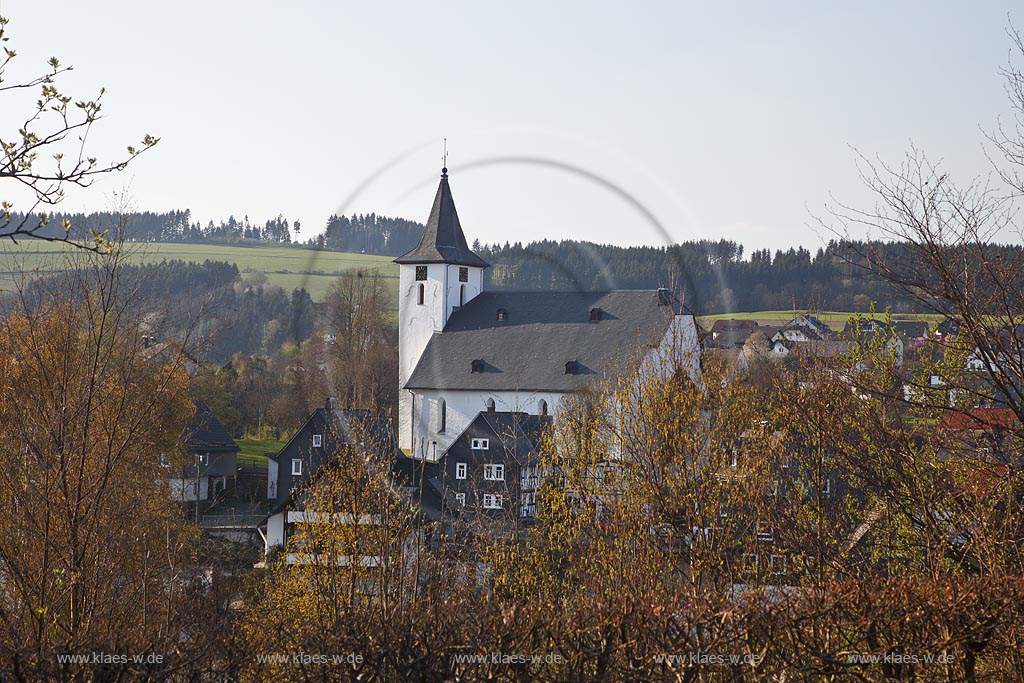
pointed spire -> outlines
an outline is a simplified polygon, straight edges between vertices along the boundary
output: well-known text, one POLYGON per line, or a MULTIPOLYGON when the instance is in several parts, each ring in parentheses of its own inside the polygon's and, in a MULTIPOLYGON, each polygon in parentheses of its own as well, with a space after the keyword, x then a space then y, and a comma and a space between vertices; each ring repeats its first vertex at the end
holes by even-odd
POLYGON ((480 267, 489 267, 486 262, 470 250, 459 220, 449 185, 446 166, 442 173, 431 211, 419 243, 416 248, 397 258, 395 262, 401 264, 413 264, 442 263, 480 267))

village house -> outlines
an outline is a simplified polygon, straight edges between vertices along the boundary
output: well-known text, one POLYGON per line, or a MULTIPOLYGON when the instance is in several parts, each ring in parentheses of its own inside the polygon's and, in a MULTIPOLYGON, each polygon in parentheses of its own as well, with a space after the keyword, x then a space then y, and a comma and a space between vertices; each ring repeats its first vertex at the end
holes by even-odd
POLYGON ((506 527, 513 528, 531 523, 536 515, 536 493, 540 480, 539 451, 544 432, 551 424, 551 417, 510 412, 482 411, 456 439, 439 462, 445 500, 465 523, 469 523, 481 517, 500 527, 503 520, 506 527))
MULTIPOLYGON (((167 478, 172 497, 176 500, 182 502, 212 501, 235 487, 238 467, 237 462, 238 446, 204 401, 196 401, 194 414, 186 430, 184 442, 187 455, 185 463, 179 470, 168 473, 167 478)), ((166 469, 170 469, 169 459, 164 455, 161 463, 166 469)))
POLYGON ((304 495, 306 488, 331 464, 341 448, 353 447, 377 459, 377 464, 389 470, 396 495, 404 496, 423 516, 436 521, 441 519, 441 494, 434 468, 427 469, 401 454, 396 447, 389 417, 366 410, 339 409, 331 398, 323 406, 315 410, 278 453, 268 458, 267 499, 272 509, 259 525, 266 554, 275 548, 283 548, 299 523, 305 522, 308 514, 319 514, 306 509, 304 495))

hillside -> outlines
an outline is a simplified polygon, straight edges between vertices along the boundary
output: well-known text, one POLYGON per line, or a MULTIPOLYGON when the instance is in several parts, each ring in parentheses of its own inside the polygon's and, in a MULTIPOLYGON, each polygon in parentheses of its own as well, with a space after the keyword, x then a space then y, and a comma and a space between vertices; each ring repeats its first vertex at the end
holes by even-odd
MULTIPOLYGON (((397 268, 390 257, 275 246, 240 246, 209 244, 170 243, 135 243, 128 246, 132 261, 138 263, 156 263, 164 260, 203 261, 222 261, 235 264, 244 277, 255 272, 265 273, 269 283, 283 287, 287 291, 301 287, 306 289, 316 302, 321 300, 332 280, 342 272, 355 269, 376 270, 386 277, 396 278, 395 289, 397 291, 397 268)), ((0 291, 10 291, 19 273, 50 272, 64 269, 63 257, 72 248, 66 245, 35 240, 24 240, 18 243, 4 242, 0 248, 0 291)))

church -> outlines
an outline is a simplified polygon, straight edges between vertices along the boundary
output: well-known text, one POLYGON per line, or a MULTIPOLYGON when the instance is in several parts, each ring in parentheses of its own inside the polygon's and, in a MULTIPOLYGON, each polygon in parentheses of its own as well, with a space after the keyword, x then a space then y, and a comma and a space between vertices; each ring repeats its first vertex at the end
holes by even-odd
POLYGON ((456 209, 445 167, 419 245, 394 261, 399 265, 399 389, 398 446, 407 456, 438 462, 483 411, 556 417, 566 397, 613 373, 627 370, 683 372, 697 382, 700 368, 700 350, 695 319, 668 290, 560 291, 485 291, 485 270, 490 266, 470 249, 456 209))

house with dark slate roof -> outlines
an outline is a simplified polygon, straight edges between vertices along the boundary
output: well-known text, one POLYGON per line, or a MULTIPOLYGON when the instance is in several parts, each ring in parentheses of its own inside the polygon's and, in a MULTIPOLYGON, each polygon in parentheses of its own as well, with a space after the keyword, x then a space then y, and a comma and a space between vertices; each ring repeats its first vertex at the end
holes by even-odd
POLYGON ((419 245, 394 261, 399 265, 399 448, 413 458, 438 461, 483 411, 548 416, 557 415, 565 397, 610 375, 639 370, 685 372, 694 380, 699 372, 700 350, 695 319, 668 290, 569 291, 551 292, 484 291, 484 271, 489 265, 469 249, 453 200, 446 169, 442 169, 441 179, 419 245))
POLYGON ((466 523, 481 522, 492 528, 516 529, 528 525, 536 517, 536 492, 540 482, 539 452, 544 432, 551 425, 552 417, 512 412, 482 411, 456 439, 439 462, 438 474, 442 481, 443 498, 448 519, 459 518, 466 523))
POLYGON ((258 526, 265 544, 265 551, 284 546, 298 524, 306 519, 305 488, 330 467, 338 451, 347 446, 364 447, 366 452, 379 459, 379 464, 390 469, 396 495, 402 495, 427 518, 437 521, 441 516, 441 490, 435 464, 411 460, 397 451, 389 417, 365 410, 338 409, 329 398, 324 406, 315 410, 278 453, 268 457, 267 499, 271 507, 270 512, 258 526))
POLYGON ((186 431, 185 442, 188 459, 180 471, 169 473, 168 480, 174 500, 191 502, 216 499, 221 493, 234 488, 237 476, 237 455, 240 449, 222 424, 204 401, 195 401, 196 411, 186 431))

